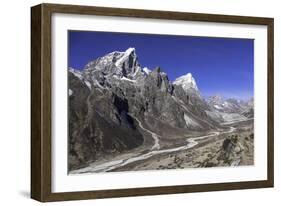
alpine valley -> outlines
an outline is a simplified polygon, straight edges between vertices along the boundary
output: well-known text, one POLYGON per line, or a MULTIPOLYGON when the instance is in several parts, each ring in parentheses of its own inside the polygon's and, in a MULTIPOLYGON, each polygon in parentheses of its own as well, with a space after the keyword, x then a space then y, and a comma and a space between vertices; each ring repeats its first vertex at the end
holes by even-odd
POLYGON ((254 135, 253 131, 254 113, 254 98, 245 101, 234 99, 225 99, 221 96, 203 97, 191 73, 179 77, 171 83, 167 74, 158 67, 151 70, 141 66, 134 48, 130 48, 123 52, 115 51, 90 62, 80 71, 73 68, 68 68, 68 168, 70 174, 116 171, 125 171, 186 168, 248 165, 252 165, 254 157, 254 135))

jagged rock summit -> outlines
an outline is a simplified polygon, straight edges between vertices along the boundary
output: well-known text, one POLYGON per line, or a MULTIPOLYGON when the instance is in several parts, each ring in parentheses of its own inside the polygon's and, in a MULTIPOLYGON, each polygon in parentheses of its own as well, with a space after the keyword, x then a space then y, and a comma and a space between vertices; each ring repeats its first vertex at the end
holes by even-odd
POLYGON ((140 63, 139 65, 138 59, 135 48, 128 48, 125 52, 115 51, 88 63, 84 68, 85 72, 92 76, 100 76, 100 74, 96 74, 102 72, 103 75, 113 75, 120 78, 124 77, 133 80, 143 77, 145 73, 141 68, 140 63))
POLYGON ((194 89, 195 91, 199 91, 197 86, 196 82, 191 73, 186 73, 188 74, 178 77, 173 83, 173 84, 182 86, 185 91, 187 91, 191 89, 194 89))

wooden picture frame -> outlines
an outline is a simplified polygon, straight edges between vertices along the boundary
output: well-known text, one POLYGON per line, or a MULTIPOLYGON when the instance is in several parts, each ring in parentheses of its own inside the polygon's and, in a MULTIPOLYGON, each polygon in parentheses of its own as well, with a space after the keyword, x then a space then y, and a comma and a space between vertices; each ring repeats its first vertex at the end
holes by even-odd
POLYGON ((135 196, 198 192, 227 190, 259 188, 273 187, 274 181, 274 142, 273 138, 274 134, 274 121, 273 54, 274 20, 270 18, 206 14, 177 12, 144 10, 113 8, 69 5, 47 4, 41 4, 31 8, 31 197, 41 202, 73 200, 135 196), (137 17, 137 18, 178 20, 200 22, 216 22, 237 24, 263 25, 267 27, 267 66, 268 92, 267 101, 268 105, 267 146, 267 180, 253 181, 233 182, 209 184, 181 185, 179 186, 175 185, 156 187, 148 187, 129 189, 117 189, 88 191, 70 192, 54 193, 51 188, 52 184, 51 139, 51 123, 52 119, 51 106, 52 93, 51 72, 51 27, 51 18, 54 13, 60 13, 86 15, 113 16, 114 17, 137 17))

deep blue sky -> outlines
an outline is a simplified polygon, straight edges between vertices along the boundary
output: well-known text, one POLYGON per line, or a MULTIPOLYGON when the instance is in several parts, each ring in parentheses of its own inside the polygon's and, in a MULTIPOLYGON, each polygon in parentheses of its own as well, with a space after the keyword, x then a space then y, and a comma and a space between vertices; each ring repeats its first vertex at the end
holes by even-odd
POLYGON ((190 72, 194 77, 202 95, 207 96, 219 94, 228 98, 231 97, 246 99, 253 96, 254 66, 254 40, 248 39, 219 38, 164 35, 136 34, 121 33, 101 32, 73 31, 69 31, 68 36, 68 65, 76 69, 82 69, 88 62, 113 51, 124 51, 130 47, 136 48, 136 52, 141 66, 153 69, 159 65, 163 71, 167 73, 171 81, 180 76, 190 72))

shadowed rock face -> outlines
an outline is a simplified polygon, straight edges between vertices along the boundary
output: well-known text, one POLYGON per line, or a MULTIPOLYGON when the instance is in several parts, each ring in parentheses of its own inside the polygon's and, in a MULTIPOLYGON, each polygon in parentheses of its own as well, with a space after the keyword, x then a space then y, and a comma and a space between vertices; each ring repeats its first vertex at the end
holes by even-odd
POLYGON ((109 90, 102 90, 93 87, 90 91, 87 85, 86 87, 80 79, 69 73, 69 87, 73 92, 69 99, 69 153, 68 157, 69 161, 69 170, 71 170, 82 166, 86 164, 90 161, 94 161, 99 157, 105 154, 111 154, 118 153, 135 148, 143 143, 143 135, 137 130, 135 121, 128 113, 129 109, 128 100, 120 95, 120 96, 109 90))
POLYGON ((107 155, 115 155, 126 152, 143 145, 150 136, 141 129, 137 121, 139 121, 149 130, 157 134, 162 134, 169 131, 177 131, 181 130, 183 134, 192 131, 204 131, 220 127, 219 122, 223 121, 222 118, 216 118, 220 115, 201 97, 200 92, 192 75, 188 74, 181 78, 178 78, 175 83, 170 82, 166 73, 162 72, 159 66, 152 71, 146 68, 142 69, 138 61, 137 55, 134 48, 130 48, 124 52, 113 52, 97 59, 87 64, 84 69, 80 71, 70 68, 68 74, 69 93, 68 104, 68 116, 69 152, 68 156, 69 170, 76 169, 107 155))

